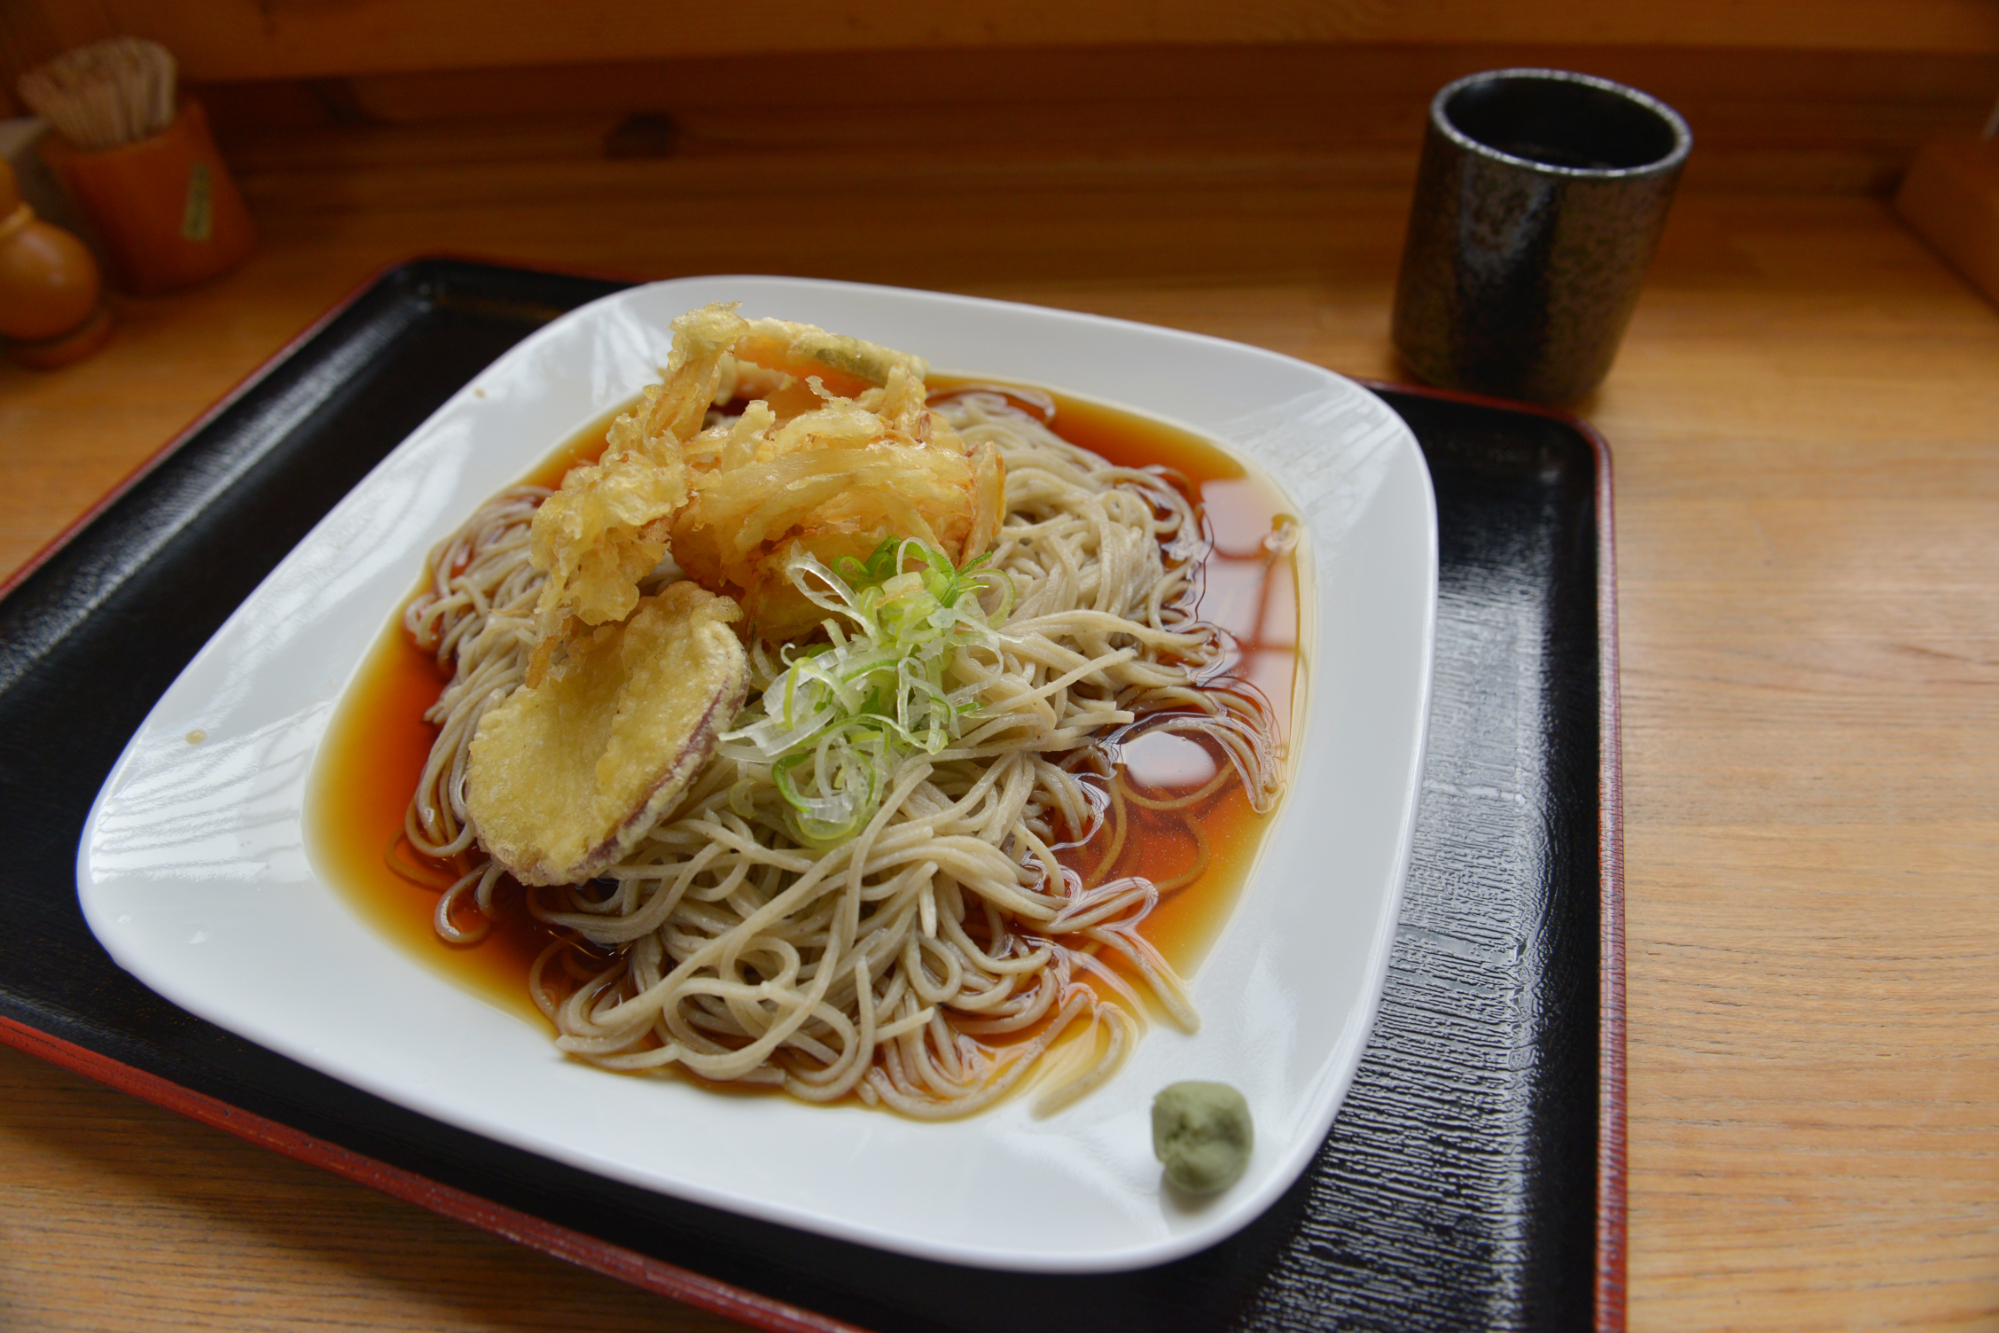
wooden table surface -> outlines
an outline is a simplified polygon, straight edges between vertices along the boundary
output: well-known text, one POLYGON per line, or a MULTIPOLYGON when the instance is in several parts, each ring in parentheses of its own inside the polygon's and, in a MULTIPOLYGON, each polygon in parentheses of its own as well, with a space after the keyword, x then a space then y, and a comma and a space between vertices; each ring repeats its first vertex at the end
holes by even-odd
MULTIPOLYGON (((1999 316, 1871 197, 1691 194, 1682 198, 1613 377, 1583 410, 1614 446, 1623 644, 1630 1068, 1630 1327, 1635 1330, 1999 1327, 1999 625, 1999 316)), ((0 368, 0 568, 18 564, 329 305, 394 258, 441 249, 649 276, 711 271, 780 271, 930 286, 1128 317, 1245 340, 1357 375, 1396 377, 1387 323, 1407 191, 1274 164, 1062 168, 939 159, 893 171, 795 164, 694 176, 674 162, 511 173, 506 162, 447 166, 386 150, 360 167, 336 145, 289 162, 245 160, 244 178, 265 239, 249 266, 211 287, 167 299, 121 302, 118 339, 90 362, 52 374, 0 368)), ((688 1329, 726 1322, 512 1246, 0 1048, 0 1329, 688 1329)))

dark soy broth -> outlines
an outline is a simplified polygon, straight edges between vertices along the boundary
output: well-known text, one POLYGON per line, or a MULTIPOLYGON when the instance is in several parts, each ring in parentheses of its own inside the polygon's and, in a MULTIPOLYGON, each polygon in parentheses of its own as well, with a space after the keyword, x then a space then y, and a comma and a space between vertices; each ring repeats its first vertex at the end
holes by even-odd
MULTIPOLYGON (((526 990, 529 966, 550 938, 512 891, 501 888, 499 919, 483 942, 455 947, 436 937, 431 920, 441 891, 455 878, 454 868, 418 857, 402 838, 403 818, 436 732, 421 716, 437 699, 448 674, 410 642, 399 617, 381 633, 337 708, 315 764, 307 813, 308 844, 315 864, 363 918, 404 950, 487 1000, 546 1029, 526 990)), ((1163 423, 1098 404, 1050 394, 1057 406, 1054 429, 1066 439, 1125 467, 1166 469, 1200 501, 1210 551, 1202 572, 1199 614, 1231 635, 1233 651, 1221 670, 1260 689, 1274 708, 1281 744, 1288 741, 1296 702, 1300 625, 1296 555, 1284 536, 1293 524, 1274 491, 1204 439, 1163 423)), ((1214 793, 1184 811, 1161 811, 1126 802, 1127 832, 1113 862, 1109 827, 1060 855, 1087 879, 1141 874, 1163 884, 1184 875, 1206 851, 1207 866, 1194 882, 1166 891, 1142 930, 1184 974, 1197 965, 1236 901, 1271 817, 1253 811, 1239 780, 1231 774, 1214 793)), ((1216 745, 1183 735, 1153 732, 1120 749, 1120 766, 1129 789, 1152 802, 1199 790, 1228 765, 1216 745)), ((569 469, 600 454, 613 411, 578 432, 522 480, 553 487, 569 469)), ((932 375, 933 398, 982 381, 932 375)))

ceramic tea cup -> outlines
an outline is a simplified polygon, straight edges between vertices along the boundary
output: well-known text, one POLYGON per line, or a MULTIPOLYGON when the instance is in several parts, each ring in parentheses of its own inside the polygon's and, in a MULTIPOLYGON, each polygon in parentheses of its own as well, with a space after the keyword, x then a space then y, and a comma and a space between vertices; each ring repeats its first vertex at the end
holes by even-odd
POLYGON ((1444 86, 1432 101, 1396 296, 1392 338, 1411 372, 1439 386, 1548 403, 1571 402, 1593 390, 1607 373, 1633 309, 1693 140, 1686 123, 1672 108, 1640 91, 1600 78, 1553 69, 1507 69, 1472 75, 1444 86))

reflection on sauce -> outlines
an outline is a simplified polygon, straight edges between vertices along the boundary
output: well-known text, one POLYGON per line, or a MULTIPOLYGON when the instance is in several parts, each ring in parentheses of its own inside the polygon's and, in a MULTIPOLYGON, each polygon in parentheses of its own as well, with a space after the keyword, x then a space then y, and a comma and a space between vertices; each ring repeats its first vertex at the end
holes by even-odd
MULTIPOLYGON (((1287 743, 1293 719, 1298 669, 1299 610, 1293 523, 1274 490, 1200 436, 1119 409, 1051 393, 1057 407, 1054 429, 1066 439, 1123 466, 1161 468, 1178 475, 1200 502, 1209 553, 1203 563, 1198 615, 1222 629, 1234 645, 1218 671, 1259 688, 1272 705, 1281 744, 1287 743)), ((1115 876, 1143 876, 1165 886, 1207 860, 1200 877, 1184 888, 1166 890, 1141 930, 1184 975, 1193 971, 1229 917, 1272 816, 1253 810, 1241 782, 1231 774, 1216 793, 1185 811, 1160 811, 1127 802, 1128 830, 1114 862, 1103 863, 1115 836, 1107 826, 1081 847, 1061 852, 1063 862, 1093 883, 1115 876)), ((1181 734, 1151 733, 1120 749, 1125 779, 1140 796, 1162 801, 1198 791, 1229 763, 1214 743, 1181 734)))
MULTIPOLYGON (((307 817, 309 848, 325 879, 342 891, 362 917, 408 952, 491 1002, 548 1029, 527 995, 527 970, 549 937, 514 895, 499 894, 504 909, 487 939, 473 946, 449 946, 435 935, 431 919, 439 894, 452 878, 450 867, 417 863, 400 836, 405 812, 436 731, 420 716, 436 699, 447 677, 434 660, 412 646, 397 617, 374 645, 336 711, 313 774, 307 817)), ((1051 394, 1057 405, 1055 428, 1063 437, 1122 466, 1163 468, 1176 475, 1201 502, 1210 553, 1204 561, 1198 614, 1224 630, 1233 645, 1219 670, 1259 688, 1272 705, 1283 743, 1292 725, 1298 661, 1299 607, 1290 525, 1275 493, 1202 438, 1155 421, 1096 404, 1051 394)), ((1140 874, 1168 887, 1206 860, 1194 882, 1166 889, 1142 930, 1184 974, 1199 962, 1236 900, 1271 816, 1255 813, 1232 771, 1208 796, 1179 811, 1150 808, 1202 790, 1230 766, 1213 742, 1179 733, 1151 732, 1119 748, 1122 781, 1140 801, 1124 802, 1128 831, 1108 863, 1113 840, 1108 825, 1060 857, 1089 881, 1140 874)), ((599 453, 614 411, 583 429, 522 480, 554 487, 569 468, 599 453)), ((932 375, 934 395, 968 382, 932 375)))

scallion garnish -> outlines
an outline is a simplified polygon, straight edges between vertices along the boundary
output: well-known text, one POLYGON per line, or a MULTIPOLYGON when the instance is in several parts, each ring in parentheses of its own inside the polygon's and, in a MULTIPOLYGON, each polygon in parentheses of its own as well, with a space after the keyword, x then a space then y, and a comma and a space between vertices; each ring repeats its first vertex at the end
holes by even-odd
POLYGON ((959 568, 940 550, 915 538, 889 538, 864 561, 844 556, 837 571, 795 546, 785 572, 805 597, 831 614, 823 623, 829 642, 784 651, 785 668, 720 739, 721 752, 740 763, 768 766, 794 836, 808 847, 829 848, 857 834, 874 814, 895 768, 913 752, 937 753, 962 734, 964 721, 977 710, 977 684, 950 688, 946 669, 955 651, 998 645, 992 623, 1006 619, 1013 601, 1013 583, 982 556, 959 568), (999 604, 989 620, 977 594, 987 587, 999 591, 999 604))

